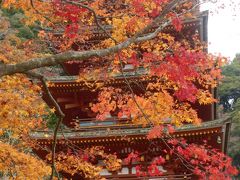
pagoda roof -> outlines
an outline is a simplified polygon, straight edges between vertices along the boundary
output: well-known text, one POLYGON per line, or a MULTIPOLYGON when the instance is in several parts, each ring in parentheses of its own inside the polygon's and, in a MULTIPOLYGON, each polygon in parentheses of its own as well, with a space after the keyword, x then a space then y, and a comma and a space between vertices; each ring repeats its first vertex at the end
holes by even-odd
MULTIPOLYGON (((208 12, 206 11, 200 13, 198 13, 197 16, 184 19, 182 24, 183 28, 183 31, 187 31, 191 30, 191 34, 195 34, 197 30, 199 34, 202 41, 207 41, 207 38, 203 38, 203 36, 207 36, 206 33, 208 32, 203 32, 203 28, 207 26, 207 21, 203 20, 207 18, 208 12)), ((62 64, 65 72, 68 72, 66 73, 72 75, 76 75, 79 73, 80 69, 84 69, 84 68, 89 66, 90 64, 94 66, 94 67, 99 66, 106 64, 104 57, 100 58, 102 59, 98 63, 89 61, 85 61, 85 62, 75 60, 71 60, 62 64)), ((92 27, 83 27, 83 31, 90 28, 90 30, 92 33, 89 37, 87 41, 80 43, 77 44, 80 45, 86 49, 91 49, 92 46, 100 42, 104 39, 108 38, 108 35, 100 29, 95 25, 90 26, 92 27)), ((176 31, 173 25, 170 25, 163 29, 162 33, 167 33, 174 34, 174 35, 182 37, 182 32, 180 33, 176 31)), ((111 33, 111 26, 107 25, 103 25, 103 28, 105 28, 107 32, 111 33)), ((146 35, 151 32, 153 32, 156 27, 154 27, 144 34, 146 35)))
MULTIPOLYGON (((119 126, 111 129, 111 127, 99 128, 96 127, 91 129, 85 127, 81 129, 81 128, 77 130, 62 130, 64 131, 58 133, 57 135, 58 139, 80 139, 109 138, 113 137, 113 138, 117 137, 130 136, 146 136, 151 129, 151 127, 145 127, 135 126, 133 125, 129 127, 127 127, 123 125, 124 126, 119 126)), ((219 119, 211 121, 203 122, 199 125, 195 125, 191 124, 185 125, 178 127, 176 127, 175 131, 172 136, 174 137, 191 136, 206 134, 220 133, 222 129, 221 129, 225 124, 230 122, 230 118, 221 118, 223 119, 219 119)), ((35 131, 31 132, 30 136, 35 139, 44 140, 51 140, 53 136, 53 131, 51 130, 49 131, 35 131)))
MULTIPOLYGON (((138 69, 131 71, 124 72, 123 76, 122 74, 121 72, 120 72, 110 76, 111 79, 111 77, 115 79, 120 79, 124 78, 124 76, 129 77, 138 77, 143 75, 147 75, 149 71, 147 69, 143 68, 138 68, 138 69)), ((64 83, 73 82, 77 82, 77 81, 79 78, 79 76, 51 76, 47 77, 47 80, 53 83, 64 83)))

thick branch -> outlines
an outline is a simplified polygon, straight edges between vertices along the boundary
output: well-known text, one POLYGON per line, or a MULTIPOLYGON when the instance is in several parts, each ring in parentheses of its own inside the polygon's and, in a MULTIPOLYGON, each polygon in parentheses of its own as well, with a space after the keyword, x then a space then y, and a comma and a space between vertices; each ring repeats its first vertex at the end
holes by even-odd
POLYGON ((30 70, 46 66, 51 66, 71 60, 83 61, 95 56, 98 57, 106 56, 117 52, 125 48, 126 48, 133 43, 138 43, 144 41, 149 40, 157 36, 157 34, 170 24, 170 22, 169 21, 165 22, 165 17, 168 13, 170 11, 177 5, 179 0, 173 0, 172 2, 168 4, 160 15, 156 18, 148 25, 144 28, 136 33, 135 35, 123 42, 115 46, 108 48, 104 49, 84 51, 80 52, 76 51, 70 51, 47 57, 31 59, 31 60, 20 63, 14 64, 0 65, 0 77, 6 75, 11 75, 17 73, 23 73, 30 70), (150 29, 157 26, 159 24, 161 24, 154 32, 147 35, 145 33, 149 32, 150 29))

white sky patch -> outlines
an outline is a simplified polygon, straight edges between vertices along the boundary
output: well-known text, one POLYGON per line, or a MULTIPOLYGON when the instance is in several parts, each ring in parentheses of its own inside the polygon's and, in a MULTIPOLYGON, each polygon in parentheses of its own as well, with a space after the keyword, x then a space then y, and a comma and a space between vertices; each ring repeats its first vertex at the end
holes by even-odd
POLYGON ((229 57, 231 61, 235 56, 236 53, 240 53, 240 0, 218 0, 218 2, 216 3, 206 4, 202 6, 202 10, 209 10, 208 35, 209 46, 208 47, 210 53, 216 54, 220 54, 224 56, 229 57), (223 3, 225 7, 223 9, 219 8, 223 3))

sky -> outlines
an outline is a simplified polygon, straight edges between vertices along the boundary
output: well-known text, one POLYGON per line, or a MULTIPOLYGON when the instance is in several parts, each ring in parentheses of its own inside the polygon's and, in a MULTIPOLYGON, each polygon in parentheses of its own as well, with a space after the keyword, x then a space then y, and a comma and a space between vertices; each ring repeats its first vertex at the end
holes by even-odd
POLYGON ((240 0, 218 0, 218 2, 217 3, 205 4, 200 8, 203 10, 209 10, 208 31, 208 38, 209 44, 208 48, 209 52, 215 54, 219 54, 219 53, 224 56, 229 58, 231 60, 234 58, 236 53, 240 53, 240 0), (224 2, 225 6, 223 9, 219 8, 224 2))

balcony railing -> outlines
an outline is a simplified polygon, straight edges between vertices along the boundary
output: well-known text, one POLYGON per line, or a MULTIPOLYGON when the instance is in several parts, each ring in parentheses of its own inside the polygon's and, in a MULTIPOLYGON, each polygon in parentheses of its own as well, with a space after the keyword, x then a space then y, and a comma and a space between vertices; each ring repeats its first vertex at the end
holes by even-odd
POLYGON ((110 116, 103 120, 99 120, 95 118, 82 118, 84 119, 77 118, 73 119, 77 127, 77 129, 85 131, 100 129, 104 129, 109 128, 113 129, 120 128, 135 127, 139 127, 139 125, 135 125, 131 123, 131 119, 130 119, 126 117, 119 118, 115 116, 110 116))

